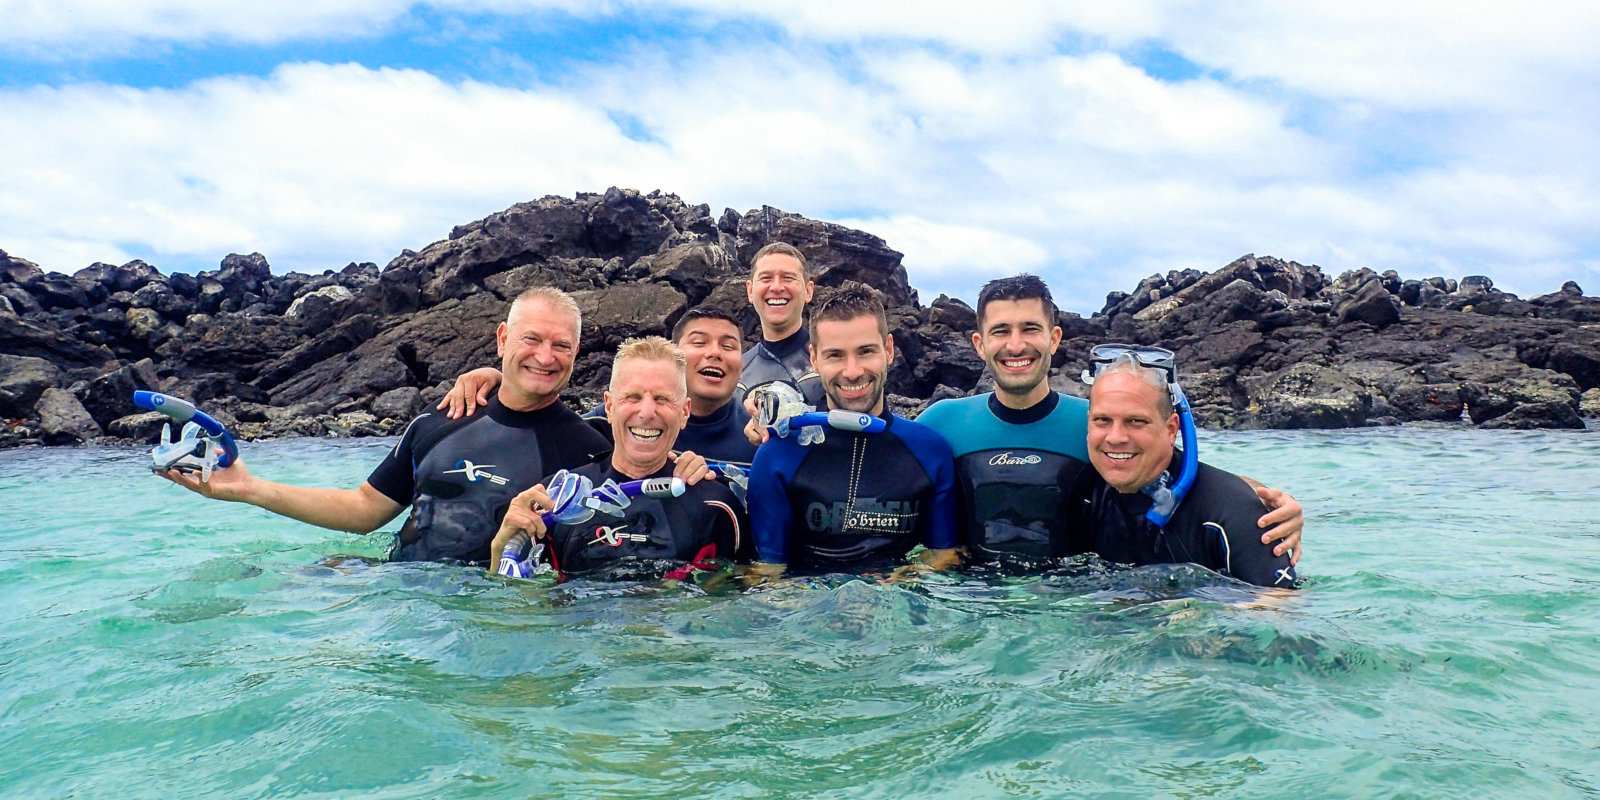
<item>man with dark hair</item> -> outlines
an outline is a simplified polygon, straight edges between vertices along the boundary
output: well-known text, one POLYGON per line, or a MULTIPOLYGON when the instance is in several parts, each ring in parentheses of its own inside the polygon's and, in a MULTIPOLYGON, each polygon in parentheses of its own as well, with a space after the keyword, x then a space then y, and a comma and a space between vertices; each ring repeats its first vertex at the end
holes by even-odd
MULTIPOLYGON (((743 343, 739 325, 732 313, 718 307, 703 305, 687 310, 675 324, 672 331, 672 340, 686 355, 691 417, 677 439, 679 449, 693 452, 710 459, 748 466, 756 450, 743 433, 749 418, 741 403, 732 401, 742 372, 740 349, 743 343)), ((439 405, 452 418, 472 414, 475 407, 500 380, 500 373, 490 366, 464 373, 439 405)), ((606 411, 603 404, 586 413, 585 418, 604 420, 606 411)))
POLYGON ((580 311, 570 296, 550 287, 535 287, 513 301, 495 336, 506 380, 480 416, 456 421, 437 414, 423 414, 412 421, 393 450, 358 489, 296 487, 256 478, 238 461, 203 482, 189 475, 166 474, 176 483, 212 498, 248 503, 310 524, 366 534, 388 522, 409 504, 412 509, 391 556, 396 560, 487 562, 490 541, 502 514, 517 491, 549 473, 586 464, 609 448, 608 441, 558 400, 569 380, 579 347, 580 311))
MULTIPOLYGON (((1088 464, 1086 433, 1088 402, 1052 390, 1048 380, 1050 365, 1062 339, 1055 305, 1044 282, 1033 275, 1019 275, 990 281, 979 292, 976 329, 971 342, 995 379, 995 392, 934 403, 917 420, 940 433, 950 444, 956 457, 964 547, 968 558, 1037 564, 1049 558, 1069 531, 1060 511, 1062 498, 1088 464)), ((1256 491, 1275 508, 1259 520, 1263 527, 1273 526, 1262 541, 1281 541, 1276 552, 1292 551, 1298 561, 1302 520, 1299 504, 1283 492, 1261 487, 1256 491)))
POLYGON ((804 324, 804 309, 814 296, 815 282, 810 278, 804 254, 795 246, 781 242, 772 242, 759 249, 752 260, 750 277, 747 281, 747 298, 760 317, 762 339, 743 353, 743 379, 740 383, 738 396, 741 400, 749 390, 766 383, 781 382, 794 386, 813 407, 822 408, 824 394, 819 380, 808 359, 809 332, 804 324))
POLYGON ((1174 477, 1174 444, 1179 431, 1179 416, 1172 410, 1167 379, 1160 370, 1143 366, 1132 356, 1122 356, 1098 372, 1091 387, 1087 447, 1092 469, 1083 472, 1061 506, 1061 513, 1068 517, 1067 554, 1094 552, 1107 560, 1136 565, 1192 562, 1249 583, 1267 587, 1294 588, 1297 577, 1289 556, 1277 554, 1265 543, 1257 515, 1263 509, 1259 499, 1241 478, 1200 462, 1189 492, 1164 524, 1158 525, 1146 518, 1153 502, 1147 487, 1174 477))
POLYGON ((837 292, 815 310, 811 319, 810 360, 820 379, 828 408, 881 417, 887 425, 881 433, 828 429, 823 442, 802 446, 795 437, 772 438, 757 451, 749 482, 749 505, 758 558, 757 574, 779 575, 790 565, 813 571, 853 570, 896 562, 919 544, 927 548, 922 563, 936 569, 952 564, 957 543, 954 465, 949 447, 933 430, 885 411, 885 380, 895 352, 881 299, 872 289, 852 287, 837 292))

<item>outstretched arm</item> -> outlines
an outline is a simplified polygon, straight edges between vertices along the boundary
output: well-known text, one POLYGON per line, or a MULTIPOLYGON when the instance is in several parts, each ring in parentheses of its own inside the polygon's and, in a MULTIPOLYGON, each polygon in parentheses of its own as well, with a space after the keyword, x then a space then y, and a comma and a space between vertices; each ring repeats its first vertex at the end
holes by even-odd
POLYGON ((212 499, 246 503, 303 522, 321 527, 365 534, 375 530, 394 518, 404 508, 366 482, 354 489, 292 486, 262 479, 250 474, 241 457, 228 467, 213 471, 209 481, 202 481, 198 475, 169 470, 158 474, 184 488, 212 499))

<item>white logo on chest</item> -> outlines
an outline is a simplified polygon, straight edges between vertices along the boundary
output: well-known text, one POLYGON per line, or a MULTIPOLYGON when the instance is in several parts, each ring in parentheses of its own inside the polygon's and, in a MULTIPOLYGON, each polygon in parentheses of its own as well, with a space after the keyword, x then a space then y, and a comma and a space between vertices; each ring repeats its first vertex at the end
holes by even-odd
POLYGON ((588 543, 589 545, 604 544, 614 547, 620 547, 624 541, 640 543, 649 541, 648 536, 644 534, 634 533, 625 530, 625 524, 615 526, 598 526, 595 530, 595 538, 588 543))
POLYGON ((1003 452, 990 459, 989 466, 1023 466, 1036 465, 1042 463, 1042 458, 1036 454, 1030 454, 1026 456, 1015 456, 1008 452, 1003 452))
POLYGON ((484 465, 475 464, 469 460, 462 459, 455 463, 456 469, 448 470, 442 474, 463 474, 468 482, 477 482, 480 478, 496 485, 504 485, 508 483, 508 479, 485 471, 496 466, 492 464, 484 465))

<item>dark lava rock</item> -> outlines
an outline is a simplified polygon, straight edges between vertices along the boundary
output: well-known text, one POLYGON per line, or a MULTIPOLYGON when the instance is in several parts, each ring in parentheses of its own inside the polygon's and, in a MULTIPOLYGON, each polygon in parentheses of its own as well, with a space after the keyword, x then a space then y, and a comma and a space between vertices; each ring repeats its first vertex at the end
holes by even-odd
POLYGON ((1370 392, 1339 370, 1319 365, 1301 364, 1259 380, 1249 387, 1250 404, 1247 410, 1250 417, 1244 424, 1248 427, 1277 428, 1339 428, 1364 426, 1373 401, 1370 392))
POLYGON ((29 416, 42 393, 49 388, 59 386, 63 376, 59 369, 46 360, 32 357, 0 354, 0 418, 19 418, 29 416))
POLYGON ((1583 429, 1585 426, 1576 409, 1573 405, 1563 402, 1543 402, 1519 405, 1502 415, 1497 416, 1485 421, 1481 427, 1492 429, 1531 429, 1550 428, 1583 429))
POLYGON ((133 411, 132 395, 135 390, 158 390, 160 381, 152 361, 145 359, 101 375, 91 381, 82 400, 83 406, 99 426, 103 427, 133 411))
MULTIPOLYGON (((163 425, 170 423, 172 419, 158 412, 141 412, 120 417, 112 421, 106 428, 106 432, 113 436, 153 444, 160 441, 160 435, 163 425)), ((174 424, 172 434, 174 438, 180 436, 182 426, 174 424)))
POLYGON ((73 444, 85 442, 100 435, 101 429, 76 397, 70 391, 50 387, 42 393, 34 408, 34 415, 39 421, 42 441, 47 444, 73 444))
POLYGON ((406 386, 393 389, 383 393, 373 400, 370 411, 377 419, 396 419, 409 421, 424 409, 420 390, 415 387, 406 386))
POLYGON ((1384 288, 1380 280, 1374 278, 1364 283, 1349 296, 1335 305, 1335 314, 1340 322, 1363 322, 1377 328, 1382 328, 1399 321, 1401 314, 1401 303, 1384 288))

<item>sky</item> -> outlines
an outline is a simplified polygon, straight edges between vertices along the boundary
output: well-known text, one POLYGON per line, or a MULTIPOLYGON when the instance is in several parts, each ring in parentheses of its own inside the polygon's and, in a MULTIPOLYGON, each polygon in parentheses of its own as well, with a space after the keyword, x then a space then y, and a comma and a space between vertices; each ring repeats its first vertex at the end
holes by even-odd
POLYGON ((1551 292, 1569 279, 1600 295, 1600 4, 1436 2, 946 2, 695 0, 351 0, 266 4, 242 0, 0 0, 0 249, 61 272, 141 257, 168 272, 214 268, 228 252, 263 252, 277 272, 334 270, 353 260, 386 263, 404 248, 419 249, 460 225, 524 200, 618 186, 674 192, 688 202, 744 211, 766 205, 871 231, 899 251, 924 303, 944 292, 972 301, 984 279, 1026 271, 1045 276, 1063 307, 1087 314, 1149 274, 1184 268, 1214 269, 1247 252, 1320 265, 1329 275, 1364 266, 1409 277, 1483 275, 1523 297, 1551 292))

